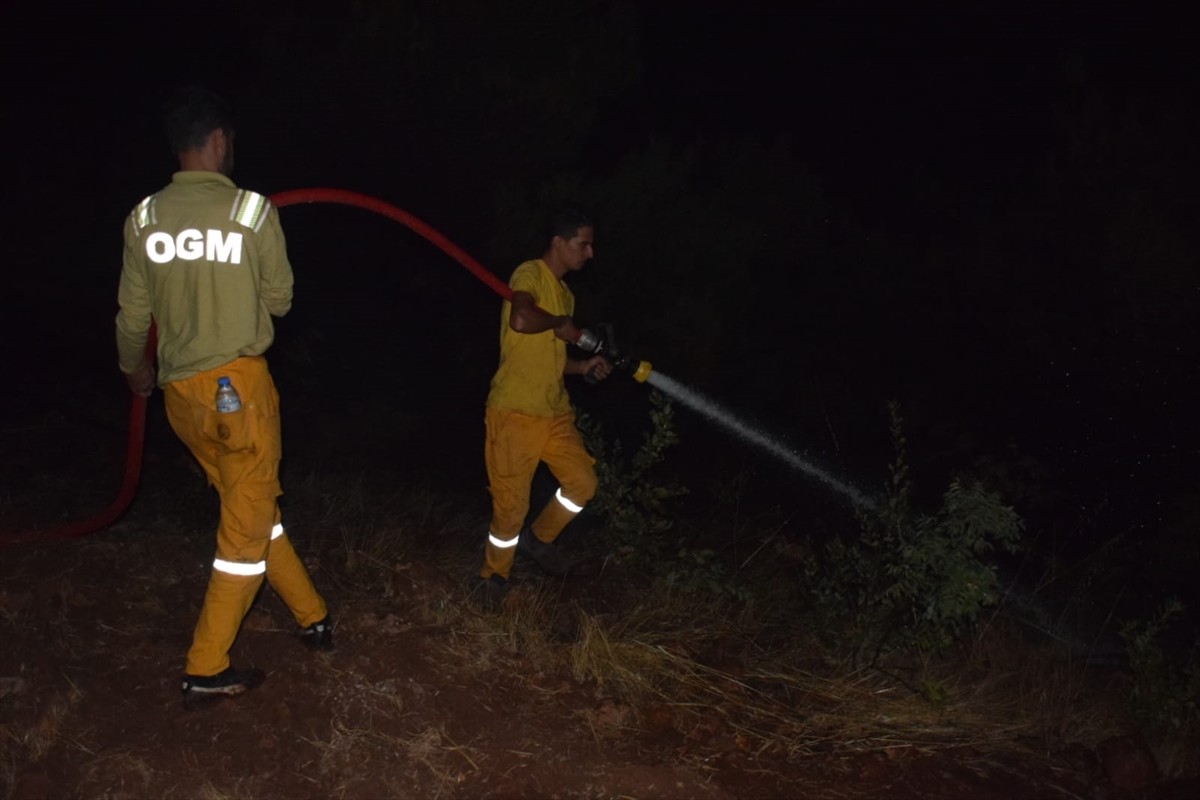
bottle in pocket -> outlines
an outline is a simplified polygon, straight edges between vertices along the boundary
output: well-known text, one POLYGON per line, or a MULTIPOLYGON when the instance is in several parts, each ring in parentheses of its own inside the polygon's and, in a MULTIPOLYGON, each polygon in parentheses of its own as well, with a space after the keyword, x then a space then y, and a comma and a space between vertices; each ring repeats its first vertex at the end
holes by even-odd
POLYGON ((242 407, 240 397, 235 389, 232 385, 229 377, 223 376, 218 379, 218 387, 216 395, 216 407, 219 413, 230 413, 240 411, 242 407))

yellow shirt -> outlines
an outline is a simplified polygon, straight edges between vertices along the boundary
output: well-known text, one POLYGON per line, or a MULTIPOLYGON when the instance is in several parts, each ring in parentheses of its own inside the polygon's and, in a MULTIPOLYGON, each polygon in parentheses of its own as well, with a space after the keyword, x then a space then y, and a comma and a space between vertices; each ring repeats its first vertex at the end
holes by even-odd
POLYGON ((116 318, 118 361, 123 372, 133 372, 143 364, 148 331, 153 320, 157 325, 158 383, 162 385, 230 362, 240 356, 261 355, 272 344, 274 332, 271 316, 284 316, 292 305, 293 275, 277 211, 265 196, 237 188, 229 178, 216 172, 183 171, 175 173, 170 185, 139 203, 126 220, 124 260, 118 295, 120 310, 116 318))
MULTIPOLYGON (((502 306, 500 325, 500 364, 492 380, 487 402, 487 407, 512 410, 535 416, 551 417, 571 413, 571 408, 563 378, 566 361, 566 343, 559 339, 549 330, 534 334, 519 333, 510 327, 511 303, 506 300, 502 306)), ((509 283, 511 290, 529 293, 541 309, 553 315, 574 315, 574 296, 563 282, 557 279, 541 258, 522 263, 513 273, 509 283)))

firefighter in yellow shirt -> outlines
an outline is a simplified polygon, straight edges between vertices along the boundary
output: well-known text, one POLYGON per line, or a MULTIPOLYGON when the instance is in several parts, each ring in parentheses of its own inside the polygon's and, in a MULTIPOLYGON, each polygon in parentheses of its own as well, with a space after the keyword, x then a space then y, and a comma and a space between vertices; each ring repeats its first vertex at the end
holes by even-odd
POLYGON ((263 355, 274 339, 272 316, 283 316, 291 308, 293 276, 277 211, 264 196, 237 187, 228 177, 232 170, 234 133, 230 108, 222 98, 202 88, 192 87, 177 92, 167 105, 167 133, 180 167, 169 185, 142 201, 127 218, 116 330, 119 365, 133 393, 148 397, 156 383, 163 388, 169 424, 197 459, 220 496, 221 511, 213 569, 187 659, 182 688, 185 706, 207 698, 240 694, 263 681, 261 670, 230 667, 228 652, 265 577, 293 613, 305 645, 314 650, 332 649, 332 628, 327 609, 283 529, 277 499, 281 492, 278 474, 281 451, 279 398, 263 355), (226 376, 240 397, 241 410, 220 414, 215 406, 218 381, 226 376), (158 371, 145 355, 151 323, 156 325, 158 371))
POLYGON ((513 299, 503 302, 500 323, 500 362, 487 397, 485 454, 493 511, 479 589, 484 607, 495 608, 503 597, 516 552, 529 556, 547 572, 562 574, 570 565, 552 543, 595 494, 597 482, 593 459, 584 447, 564 383, 564 375, 589 375, 600 381, 609 375, 613 366, 601 355, 580 359, 568 358, 567 343, 577 345, 586 352, 596 352, 597 337, 573 323, 574 297, 564 281, 568 274, 582 269, 594 255, 594 225, 580 209, 566 206, 552 214, 547 232, 548 243, 542 257, 520 264, 509 281, 513 299), (540 462, 545 462, 561 486, 529 527, 524 528, 533 476, 540 462))

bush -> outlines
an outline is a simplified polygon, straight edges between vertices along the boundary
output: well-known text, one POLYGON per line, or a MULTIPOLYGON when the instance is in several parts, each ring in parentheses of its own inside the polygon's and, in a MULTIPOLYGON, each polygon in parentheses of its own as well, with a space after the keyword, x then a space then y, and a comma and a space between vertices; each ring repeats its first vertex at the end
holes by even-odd
POLYGON ((1167 633, 1183 614, 1186 606, 1175 598, 1163 603, 1149 620, 1126 622, 1119 633, 1125 644, 1132 678, 1129 699, 1133 713, 1146 727, 1153 740, 1173 743, 1181 751, 1168 758, 1158 757, 1167 774, 1173 773, 1170 762, 1179 759, 1180 753, 1186 753, 1192 761, 1200 744, 1200 642, 1193 642, 1185 652, 1174 652, 1163 643, 1167 633))
POLYGON ((807 586, 828 630, 836 631, 834 645, 852 650, 856 661, 877 657, 882 652, 908 646, 926 652, 940 652, 976 622, 981 610, 998 602, 999 586, 995 567, 986 557, 995 548, 1015 550, 1024 525, 1012 508, 978 483, 968 486, 952 481, 937 513, 917 515, 910 508, 910 485, 901 416, 893 404, 891 432, 896 455, 890 471, 887 501, 877 510, 859 510, 861 534, 851 541, 836 537, 806 558, 807 586))
POLYGON ((604 520, 607 534, 617 559, 645 566, 660 563, 669 546, 667 534, 673 528, 673 520, 667 508, 669 501, 686 494, 686 489, 672 482, 659 483, 654 471, 664 462, 667 450, 679 441, 674 424, 674 406, 666 396, 653 389, 650 394, 649 428, 632 458, 626 458, 621 440, 607 437, 601 424, 590 415, 578 413, 577 424, 588 448, 597 461, 596 470, 599 484, 596 498, 589 503, 589 509, 604 520))

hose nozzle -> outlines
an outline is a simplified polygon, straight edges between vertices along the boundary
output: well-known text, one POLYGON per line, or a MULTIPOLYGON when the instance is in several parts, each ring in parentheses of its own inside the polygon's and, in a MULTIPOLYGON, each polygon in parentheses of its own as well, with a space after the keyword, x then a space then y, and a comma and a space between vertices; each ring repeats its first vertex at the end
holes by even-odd
MULTIPOLYGON (((601 323, 590 329, 584 329, 576 346, 592 354, 604 356, 616 370, 630 374, 638 383, 645 383, 653 368, 649 362, 638 360, 620 351, 617 346, 612 323, 601 323)), ((584 380, 594 384, 597 380, 589 374, 584 376, 584 380)))

